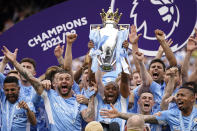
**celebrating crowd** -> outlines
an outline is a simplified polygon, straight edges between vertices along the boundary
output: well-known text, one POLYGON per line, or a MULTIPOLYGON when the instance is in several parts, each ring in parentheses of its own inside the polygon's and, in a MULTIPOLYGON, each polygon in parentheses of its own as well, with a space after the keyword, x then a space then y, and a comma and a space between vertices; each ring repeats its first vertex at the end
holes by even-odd
MULTIPOLYGON (((188 75, 190 57, 197 48, 197 28, 194 35, 189 38, 186 49, 186 55, 182 64, 183 65, 179 65, 175 56, 170 47, 172 40, 165 40, 165 35, 163 31, 159 30, 155 30, 155 35, 160 45, 157 56, 153 58, 147 67, 144 63, 145 56, 138 49, 138 41, 141 35, 136 33, 136 28, 133 24, 130 29, 129 42, 127 40, 123 42, 123 48, 128 49, 129 44, 132 44, 132 56, 135 69, 130 69, 130 74, 123 71, 118 75, 116 79, 110 79, 112 72, 107 81, 105 73, 100 70, 94 73, 91 69, 92 63, 92 59, 88 51, 84 59, 82 66, 77 70, 72 70, 72 46, 77 38, 77 34, 71 34, 66 36, 67 41, 65 54, 63 58, 64 46, 58 45, 54 50, 54 54, 60 64, 49 67, 41 77, 36 78, 36 61, 30 58, 24 58, 18 63, 17 58, 18 48, 13 53, 5 46, 1 47, 4 57, 0 64, 0 84, 1 110, 0 114, 1 120, 0 127, 2 131, 23 131, 27 130, 36 131, 79 131, 83 130, 90 131, 145 131, 197 131, 197 116, 196 101, 197 87, 196 83, 197 79, 197 58, 194 69, 190 75, 188 75), (16 70, 12 70, 6 75, 3 74, 5 66, 8 62, 12 63, 16 70), (166 63, 161 59, 163 52, 170 65, 166 67, 166 63)), ((91 40, 88 44, 88 49, 94 48, 94 44, 91 40)))

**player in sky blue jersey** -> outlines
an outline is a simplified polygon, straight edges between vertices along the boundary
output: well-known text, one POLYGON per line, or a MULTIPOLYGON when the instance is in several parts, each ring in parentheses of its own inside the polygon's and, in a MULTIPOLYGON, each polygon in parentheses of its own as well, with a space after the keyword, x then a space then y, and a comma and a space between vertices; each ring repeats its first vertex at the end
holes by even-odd
MULTIPOLYGON (((20 74, 18 74, 19 76, 20 95, 25 96, 26 99, 29 99, 29 101, 32 101, 33 97, 37 94, 36 93, 34 89, 31 84, 32 83, 30 83, 20 74)), ((46 114, 44 107, 40 104, 35 106, 34 106, 36 111, 37 125, 35 126, 31 126, 31 131, 33 131, 37 130, 37 128, 40 130, 44 130, 46 131, 47 127, 46 129, 47 118, 45 117, 43 117, 45 113, 46 114), (42 113, 40 112, 41 110, 42 112, 42 113), (46 126, 45 127, 45 128, 42 127, 46 126)), ((34 76, 36 75, 36 63, 33 59, 29 58, 23 58, 20 62, 21 66, 22 66, 26 69, 34 76)), ((1 72, 0 75, 0 82, 5 79, 5 77, 1 72)), ((5 57, 4 57, 4 59, 8 59, 5 57)), ((17 52, 17 50, 14 51, 17 52)), ((9 62, 7 60, 5 61, 9 62)), ((5 62, 4 64, 6 64, 5 62)))
MULTIPOLYGON (((171 78, 168 83, 166 88, 166 92, 164 95, 164 99, 156 104, 158 104, 156 107, 158 108, 154 108, 154 104, 155 104, 154 100, 158 100, 153 98, 156 97, 161 96, 155 93, 158 93, 154 90, 158 89, 157 91, 161 88, 157 88, 157 86, 152 86, 156 84, 157 85, 160 87, 160 85, 153 81, 151 77, 148 77, 149 75, 145 68, 144 64, 142 63, 143 59, 143 54, 137 52, 135 56, 139 63, 140 64, 141 74, 143 74, 143 76, 142 78, 144 83, 139 87, 135 89, 134 88, 134 92, 136 90, 138 91, 134 94, 136 95, 138 99, 137 98, 138 110, 134 113, 139 113, 145 115, 150 115, 155 113, 161 110, 160 106, 160 102, 161 104, 162 109, 166 109, 168 106, 165 102, 165 101, 172 93, 174 89, 170 87, 174 87, 175 83, 176 80, 175 80, 178 70, 177 72, 177 68, 174 67, 170 70, 169 71, 168 75, 170 75, 170 79, 171 78), (150 86, 149 84, 152 82, 152 83, 150 86), (149 86, 151 87, 146 87, 149 86)), ((151 131, 157 131, 161 130, 161 126, 154 124, 148 124, 148 125, 151 129, 151 131)), ((105 113, 104 114, 105 116, 105 113)))
MULTIPOLYGON (((155 109, 153 113, 153 107, 155 103, 154 100, 153 94, 151 92, 147 91, 142 91, 140 94, 139 92, 140 96, 140 97, 138 101, 139 107, 139 111, 138 113, 145 115, 152 115, 156 112, 160 110, 161 109, 156 110, 155 109)), ((151 124, 147 123, 145 125, 151 129, 151 131, 161 131, 162 127, 161 129, 161 126, 155 124, 151 124)))
MULTIPOLYGON (((164 52, 166 56, 166 57, 169 62, 169 65, 172 66, 176 66, 177 64, 176 59, 172 51, 169 47, 168 44, 170 44, 170 41, 166 41, 165 39, 165 35, 163 31, 157 29, 156 31, 155 29, 155 36, 160 44, 160 48, 159 48, 157 56, 150 62, 148 71, 150 75, 150 76, 153 80, 154 81, 160 85, 160 91, 157 93, 161 95, 160 96, 161 99, 164 94, 164 92, 166 84, 163 78, 164 78, 165 70, 166 67, 164 63, 161 59, 161 58, 164 52)), ((135 53, 138 52, 139 52, 138 45, 138 41, 141 34, 139 34, 137 35, 136 27, 133 25, 131 27, 131 33, 129 36, 130 43, 132 43, 132 49, 134 61, 137 71, 139 71, 140 73, 141 70, 139 66, 140 66, 138 62, 135 62, 135 53)), ((142 76, 141 77, 142 79, 142 76)))
MULTIPOLYGON (((197 129, 197 109, 194 105, 193 107, 195 100, 194 89, 190 87, 181 87, 178 92, 176 98, 176 103, 178 107, 179 108, 175 108, 168 110, 162 111, 153 115, 144 115, 144 118, 145 122, 155 124, 169 124, 171 131, 196 131, 197 129)), ((131 114, 119 113, 115 108, 111 111, 105 112, 105 115, 111 118, 120 117, 118 118, 127 119, 134 114, 131 114)))
MULTIPOLYGON (((111 125, 115 124, 114 125, 113 127, 119 128, 117 130, 123 131, 124 130, 125 122, 127 121, 117 118, 113 119, 107 118, 102 117, 100 113, 103 109, 111 109, 111 105, 114 105, 118 110, 118 111, 126 113, 127 111, 128 113, 129 94, 129 90, 128 81, 129 81, 128 74, 124 72, 119 73, 121 77, 120 81, 120 85, 117 83, 113 77, 114 74, 111 72, 108 74, 107 72, 103 78, 102 75, 100 71, 99 70, 97 76, 98 92, 94 100, 95 104, 95 109, 94 107, 95 113, 95 120, 100 122, 105 130, 111 130, 111 125)), ((92 75, 89 75, 89 80, 91 81, 92 79, 95 80, 95 75, 90 68, 91 68, 92 60, 91 58, 90 60, 88 73, 92 75)))
POLYGON ((186 130, 190 131, 194 131, 197 130, 197 108, 193 106, 195 102, 195 100, 194 89, 190 87, 181 87, 178 92, 176 96, 176 103, 178 107, 179 108, 176 108, 157 113, 158 115, 156 118, 157 122, 162 124, 163 123, 167 123, 169 124, 172 131, 175 130, 186 131, 186 130))
POLYGON ((34 113, 35 111, 34 107, 32 102, 27 99, 19 93, 20 91, 20 87, 18 83, 18 79, 16 77, 12 76, 9 76, 5 78, 4 82, 3 86, 4 84, 3 92, 1 92, 1 96, 2 112, 2 131, 30 131, 30 122, 32 125, 36 125, 36 118, 34 113))
MULTIPOLYGON (((44 100, 47 113, 51 126, 50 130, 54 131, 58 130, 62 131, 63 130, 70 130, 77 131, 81 129, 81 124, 82 116, 85 121, 89 122, 93 120, 94 120, 94 109, 93 111, 94 103, 94 95, 91 97, 87 107, 83 105, 80 105, 76 100, 76 98, 71 90, 72 86, 74 82, 72 73, 70 71, 73 68, 69 68, 69 71, 66 72, 66 71, 59 72, 58 79, 58 83, 56 89, 58 90, 53 90, 45 91, 40 81, 34 77, 33 77, 31 73, 27 71, 16 61, 16 57, 17 53, 12 53, 4 46, 3 52, 4 54, 19 72, 21 74, 32 84, 38 94, 42 96, 44 100)), ((66 52, 67 58, 65 59, 71 58, 70 61, 68 60, 70 66, 72 59, 73 58, 69 56, 72 55, 71 50, 72 44, 76 39, 77 35, 76 34, 72 34, 67 36, 67 48, 66 52)), ((94 83, 94 88, 96 91, 96 85, 94 83)))
POLYGON ((140 66, 139 65, 140 69, 140 73, 142 78, 142 85, 139 86, 133 90, 134 96, 134 105, 132 109, 129 111, 133 113, 138 113, 138 109, 139 107, 137 103, 138 99, 139 99, 139 95, 137 94, 141 91, 140 90, 146 89, 153 93, 155 103, 152 111, 154 112, 154 110, 158 110, 160 108, 160 104, 162 99, 160 89, 161 88, 159 84, 153 81, 153 79, 150 75, 146 69, 146 68, 143 61, 144 59, 144 55, 142 53, 138 52, 136 52, 135 57, 140 66))

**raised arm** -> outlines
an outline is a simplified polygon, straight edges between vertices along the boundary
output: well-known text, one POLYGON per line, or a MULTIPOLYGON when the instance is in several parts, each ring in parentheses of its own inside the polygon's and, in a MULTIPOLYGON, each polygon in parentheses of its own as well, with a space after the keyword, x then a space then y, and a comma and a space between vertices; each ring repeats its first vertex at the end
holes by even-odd
POLYGON ((84 70, 88 68, 86 68, 88 65, 88 56, 87 55, 89 54, 86 54, 85 59, 84 57, 84 61, 82 65, 74 74, 74 79, 75 81, 79 81, 80 78, 84 70))
POLYGON ((155 35, 157 39, 162 47, 165 53, 167 60, 168 58, 169 64, 169 65, 174 66, 178 65, 177 64, 176 58, 175 57, 172 51, 169 46, 166 42, 165 37, 165 35, 163 31, 157 29, 156 31, 155 29, 155 35))
MULTIPOLYGON (((155 59, 161 59, 162 55, 163 55, 164 51, 161 45, 160 44, 157 55, 156 54, 155 59)), ((166 44, 170 47, 173 42, 171 38, 170 40, 166 40, 166 44)))
POLYGON ((0 62, 0 72, 3 73, 4 73, 4 68, 5 70, 6 65, 8 62, 7 58, 4 56, 3 60, 0 62))
POLYGON ((123 97, 126 98, 128 97, 130 93, 129 90, 129 82, 128 84, 129 80, 129 75, 126 73, 122 72, 121 75, 121 79, 120 88, 120 92, 123 97))
POLYGON ((75 40, 76 40, 77 36, 77 34, 69 34, 71 35, 67 35, 66 38, 67 42, 65 55, 64 60, 64 69, 70 72, 72 73, 70 74, 74 74, 72 72, 72 45, 75 40))
POLYGON ((176 76, 178 71, 177 67, 173 67, 171 68, 167 71, 166 72, 166 78, 167 76, 169 80, 165 89, 165 92, 163 98, 162 96, 162 101, 160 106, 161 110, 167 110, 168 108, 169 103, 166 101, 169 97, 171 97, 172 94, 175 88, 175 82, 176 84, 175 77, 176 76))
POLYGON ((94 102, 94 96, 92 96, 89 100, 88 104, 88 108, 82 111, 81 116, 82 114, 83 119, 87 122, 89 122, 94 121, 95 117, 94 102))
POLYGON ((92 60, 90 56, 89 55, 87 56, 89 60, 88 67, 88 73, 89 81, 89 85, 93 86, 92 85, 92 81, 94 83, 96 83, 95 74, 91 69, 92 64, 92 60))
POLYGON ((197 80, 197 74, 196 76, 197 72, 197 57, 195 60, 195 68, 193 72, 189 77, 188 81, 191 81, 196 82, 197 80))
POLYGON ((16 48, 14 53, 13 53, 8 50, 4 45, 2 51, 7 58, 13 65, 20 74, 28 81, 29 81, 39 95, 41 95, 43 91, 43 88, 40 81, 36 78, 28 71, 19 64, 16 59, 17 53, 18 50, 16 48))
POLYGON ((186 55, 183 62, 182 71, 182 77, 183 83, 187 82, 188 80, 188 73, 189 63, 191 62, 189 62, 192 52, 197 49, 197 38, 195 41, 195 38, 191 37, 190 37, 187 43, 187 50, 186 55))
MULTIPOLYGON (((56 46, 54 50, 54 55, 55 55, 58 62, 61 67, 63 67, 64 63, 64 60, 62 54, 63 56, 64 49, 64 45, 62 46, 60 46, 60 44, 56 46)), ((42 74, 41 77, 40 75, 38 79, 41 81, 45 79, 45 74, 42 74)))
POLYGON ((59 64, 60 65, 64 66, 62 65, 64 65, 64 60, 62 54, 63 56, 64 49, 64 45, 62 46, 60 46, 60 44, 56 46, 54 50, 54 54, 56 57, 59 64))
POLYGON ((99 68, 95 75, 96 81, 98 85, 98 90, 99 94, 103 97, 101 98, 104 98, 104 85, 102 81, 102 77, 103 75, 101 71, 100 70, 99 68))
POLYGON ((139 52, 138 47, 138 43, 139 37, 143 34, 138 34, 137 36, 136 27, 135 25, 132 25, 130 29, 129 40, 132 45, 132 50, 133 60, 137 71, 140 72, 140 67, 138 61, 136 60, 135 53, 138 52, 139 52))
POLYGON ((148 72, 145 66, 143 61, 144 59, 144 55, 142 53, 138 52, 137 51, 135 55, 138 62, 140 66, 140 73, 142 80, 143 84, 142 87, 150 87, 151 84, 153 80, 149 73, 148 72))
POLYGON ((84 110, 83 110, 81 114, 83 118, 86 122, 90 122, 95 120, 95 113, 94 102, 94 98, 97 92, 98 88, 97 84, 93 82, 91 84, 93 89, 95 92, 95 94, 90 97, 88 104, 88 108, 84 110))
MULTIPOLYGON (((82 74, 82 72, 87 65, 88 67, 89 60, 90 62, 89 56, 89 50, 88 52, 85 57, 84 60, 83 65, 75 72, 74 76, 74 80, 77 81, 79 80, 82 74)), ((94 47, 94 43, 91 41, 89 41, 88 44, 88 48, 90 51, 90 49, 94 47)))

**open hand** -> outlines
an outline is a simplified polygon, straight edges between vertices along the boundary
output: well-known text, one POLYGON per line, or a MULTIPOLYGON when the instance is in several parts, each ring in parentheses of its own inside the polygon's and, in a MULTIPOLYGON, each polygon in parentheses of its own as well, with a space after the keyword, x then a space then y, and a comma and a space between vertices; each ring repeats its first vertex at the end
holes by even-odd
POLYGON ((6 46, 3 46, 3 47, 2 51, 5 56, 9 61, 13 63, 13 62, 17 61, 16 60, 18 49, 15 49, 14 53, 10 52, 6 46))
POLYGON ((136 27, 137 26, 133 25, 130 27, 130 31, 129 38, 130 43, 134 44, 138 44, 137 43, 139 39, 139 37, 143 34, 139 34, 137 35, 136 27))
MULTIPOLYGON (((172 39, 167 40, 167 38, 165 41, 168 46, 170 47, 171 46, 173 42, 172 39)), ((163 52, 163 49, 161 45, 160 44, 158 51, 163 52)))
POLYGON ((60 46, 60 44, 56 46, 54 50, 54 55, 57 57, 55 58, 59 58, 63 55, 64 49, 64 45, 60 46))
POLYGON ((187 51, 192 52, 197 49, 197 37, 195 38, 191 36, 188 41, 187 44, 187 51))
POLYGON ((115 118, 119 117, 119 113, 117 109, 111 104, 109 105, 113 108, 111 109, 113 110, 101 109, 100 114, 103 118, 115 118))

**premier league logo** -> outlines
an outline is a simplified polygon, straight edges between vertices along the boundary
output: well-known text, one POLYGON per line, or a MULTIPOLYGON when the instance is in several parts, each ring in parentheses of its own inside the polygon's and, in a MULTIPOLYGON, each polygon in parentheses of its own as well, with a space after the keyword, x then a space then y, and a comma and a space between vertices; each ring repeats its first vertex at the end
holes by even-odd
POLYGON ((134 0, 132 3, 132 7, 130 15, 130 18, 133 20, 134 24, 137 28, 138 32, 143 34, 143 37, 139 44, 139 46, 144 54, 148 56, 155 56, 159 47, 159 44, 156 39, 154 32, 154 30, 159 29, 165 32, 166 38, 167 39, 168 39, 172 38, 174 42, 171 46, 171 48, 173 52, 178 50, 184 46, 186 42, 186 41, 192 32, 194 28, 196 20, 196 4, 195 0, 186 1, 174 0, 134 0))

